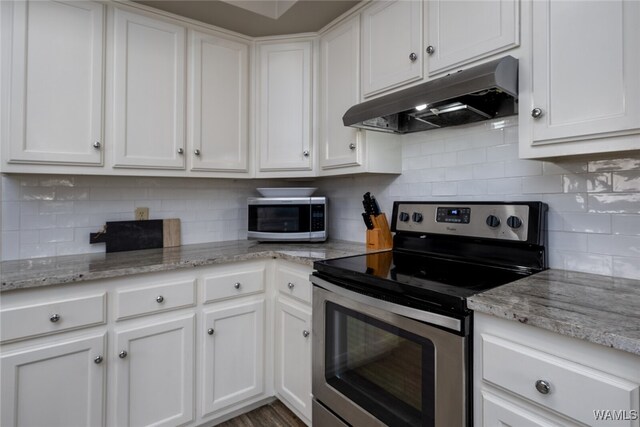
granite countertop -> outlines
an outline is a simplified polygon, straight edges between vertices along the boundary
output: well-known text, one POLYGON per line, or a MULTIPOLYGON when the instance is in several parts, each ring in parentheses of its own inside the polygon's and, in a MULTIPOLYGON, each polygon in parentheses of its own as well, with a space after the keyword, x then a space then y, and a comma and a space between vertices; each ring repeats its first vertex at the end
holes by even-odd
POLYGON ((99 279, 114 278, 134 274, 173 270, 255 259, 276 258, 289 260, 311 266, 314 261, 360 254, 367 252, 365 244, 335 240, 322 243, 259 243, 255 241, 240 240, 234 241, 187 245, 173 248, 155 249, 110 253, 98 253, 6 261, 0 263, 0 292, 26 288, 30 288, 99 279))
POLYGON ((468 299, 468 307, 476 311, 539 327, 558 333, 640 355, 640 280, 623 279, 591 274, 551 269, 476 295, 468 299))

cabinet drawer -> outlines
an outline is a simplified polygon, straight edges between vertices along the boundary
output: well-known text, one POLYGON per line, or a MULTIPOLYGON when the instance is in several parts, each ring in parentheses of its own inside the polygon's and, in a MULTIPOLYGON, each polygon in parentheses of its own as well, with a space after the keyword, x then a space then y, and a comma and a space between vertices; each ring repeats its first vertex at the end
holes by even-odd
POLYGON ((44 303, 5 309, 0 311, 0 338, 2 342, 27 338, 35 336, 51 334, 63 331, 106 323, 105 301, 106 293, 91 296, 61 300, 44 303))
POLYGON ((265 270, 263 265, 259 267, 254 267, 250 270, 241 272, 231 272, 218 274, 210 276, 204 278, 204 303, 240 296, 247 295, 264 291, 264 280, 265 270))
POLYGON ((116 301, 116 319, 119 320, 127 318, 192 306, 195 304, 195 280, 188 280, 184 281, 123 290, 117 292, 116 301))
POLYGON ((310 304, 311 304, 312 286, 311 282, 308 279, 310 272, 295 271, 285 267, 281 267, 277 269, 276 280, 278 289, 281 294, 288 295, 310 304))
MULTIPOLYGON (((615 410, 629 413, 633 410, 638 411, 640 403, 640 392, 638 384, 522 345, 489 335, 482 335, 482 371, 483 379, 506 389, 511 392, 586 424, 594 425, 594 410, 615 410), (549 384, 549 391, 545 394, 537 389, 536 384, 540 380, 549 384)), ((624 423, 615 425, 633 425, 631 419, 624 423)))

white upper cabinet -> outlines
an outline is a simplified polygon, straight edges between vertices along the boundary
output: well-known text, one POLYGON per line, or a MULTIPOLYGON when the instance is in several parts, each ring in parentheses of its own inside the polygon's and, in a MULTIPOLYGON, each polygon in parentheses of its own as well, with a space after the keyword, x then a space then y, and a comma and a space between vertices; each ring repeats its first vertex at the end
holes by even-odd
POLYGON ((185 129, 185 107, 186 29, 173 23, 121 10, 115 8, 114 27, 114 98, 113 113, 114 167, 176 169, 184 169, 185 129))
POLYGON ((428 75, 437 74, 511 48, 518 46, 519 42, 519 0, 462 1, 440 0, 430 0, 425 3, 425 40, 426 66, 428 75))
POLYGON ((247 44, 196 31, 191 31, 190 39, 189 130, 191 170, 231 172, 248 172, 248 48, 247 44))
POLYGON ((343 126, 342 116, 349 108, 360 101, 359 78, 360 22, 357 16, 338 26, 322 36, 320 43, 321 82, 320 131, 319 149, 320 155, 320 165, 322 169, 328 169, 347 166, 357 166, 361 164, 362 152, 358 137, 359 133, 357 129, 343 126))
POLYGON ((423 67, 422 42, 422 13, 423 1, 394 0, 375 2, 362 12, 362 89, 365 97, 414 81, 421 79, 423 67))
POLYGON ((640 31, 640 2, 619 0, 579 2, 546 0, 527 3, 523 11, 523 43, 532 53, 520 63, 520 156, 526 158, 572 155, 636 149, 640 147, 640 31))
POLYGON ((102 165, 103 127, 103 97, 104 5, 91 2, 17 1, 13 2, 2 2, 2 26, 3 50, 2 55, 3 93, 2 98, 8 100, 7 110, 3 115, 3 158, 10 163, 32 163, 70 165, 102 165))
POLYGON ((313 166, 313 156, 311 127, 312 95, 312 41, 302 41, 301 42, 267 43, 259 45, 258 63, 259 71, 257 113, 257 145, 259 160, 259 172, 285 171, 311 171, 313 166))

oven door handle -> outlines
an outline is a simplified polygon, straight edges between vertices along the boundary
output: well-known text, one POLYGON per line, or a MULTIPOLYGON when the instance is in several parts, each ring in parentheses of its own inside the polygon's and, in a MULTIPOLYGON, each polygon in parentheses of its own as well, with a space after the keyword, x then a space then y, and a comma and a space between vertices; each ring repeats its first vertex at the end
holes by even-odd
POLYGON ((315 285, 346 298, 364 304, 399 315, 416 320, 440 326, 459 332, 461 331, 461 321, 455 318, 405 306, 379 299, 348 290, 311 274, 310 280, 315 285))

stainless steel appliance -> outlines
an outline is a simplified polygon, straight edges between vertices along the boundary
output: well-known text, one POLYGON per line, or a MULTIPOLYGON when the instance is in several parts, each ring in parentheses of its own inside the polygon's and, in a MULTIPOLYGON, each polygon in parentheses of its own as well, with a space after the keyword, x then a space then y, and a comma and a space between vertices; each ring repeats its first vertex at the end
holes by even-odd
POLYGON ((328 238, 327 217, 327 197, 260 197, 258 198, 248 198, 248 238, 263 241, 298 241, 319 242, 324 241, 328 238))
POLYGON ((344 125, 371 130, 403 134, 469 123, 517 114, 518 84, 518 60, 510 56, 501 58, 399 91, 352 106, 343 116, 344 125))
POLYGON ((546 269, 545 235, 547 206, 539 202, 395 202, 392 216, 392 229, 395 233, 394 250, 316 262, 311 279, 313 283, 313 423, 315 427, 342 425, 353 426, 432 426, 445 427, 468 426, 472 423, 471 393, 472 313, 466 306, 466 299, 473 294, 516 280, 546 269))

